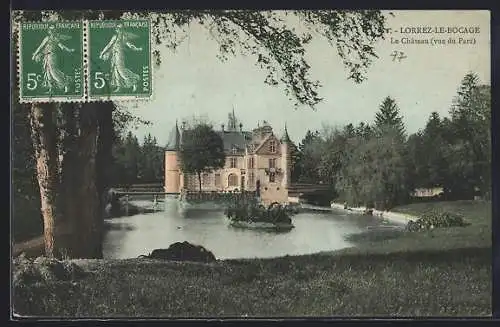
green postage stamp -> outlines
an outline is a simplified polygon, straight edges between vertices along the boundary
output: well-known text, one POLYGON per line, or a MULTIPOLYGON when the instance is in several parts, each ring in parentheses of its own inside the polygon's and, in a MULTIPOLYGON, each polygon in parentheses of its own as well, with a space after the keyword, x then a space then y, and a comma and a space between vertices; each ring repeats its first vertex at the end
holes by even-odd
POLYGON ((120 20, 116 21, 88 21, 88 72, 87 76, 88 96, 89 100, 114 100, 149 99, 152 94, 151 51, 151 39, 150 22, 146 20, 120 20))
POLYGON ((84 69, 84 27, 82 21, 72 22, 25 22, 20 24, 19 35, 18 55, 19 68, 18 66, 20 102, 57 102, 80 101, 85 100, 84 69))
POLYGON ((151 42, 151 25, 149 20, 112 20, 90 21, 85 20, 66 22, 24 22, 19 25, 18 56, 19 102, 68 102, 148 100, 152 97, 151 42))

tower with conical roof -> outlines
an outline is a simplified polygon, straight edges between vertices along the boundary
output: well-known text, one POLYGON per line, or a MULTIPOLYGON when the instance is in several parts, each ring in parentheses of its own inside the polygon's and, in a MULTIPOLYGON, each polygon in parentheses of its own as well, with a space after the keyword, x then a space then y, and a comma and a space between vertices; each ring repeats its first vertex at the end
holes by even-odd
POLYGON ((281 141, 283 143, 292 143, 287 130, 287 126, 286 123, 285 123, 283 135, 282 134, 281 141))
POLYGON ((177 120, 175 126, 171 131, 165 153, 165 176, 164 189, 166 193, 179 193, 182 186, 181 179, 181 172, 179 164, 179 153, 181 138, 181 133, 179 130, 177 120))
POLYGON ((292 165, 291 158, 291 146, 293 145, 288 134, 286 123, 285 122, 284 131, 280 141, 281 145, 281 167, 283 167, 283 179, 282 183, 285 188, 288 189, 291 183, 291 169, 292 165))

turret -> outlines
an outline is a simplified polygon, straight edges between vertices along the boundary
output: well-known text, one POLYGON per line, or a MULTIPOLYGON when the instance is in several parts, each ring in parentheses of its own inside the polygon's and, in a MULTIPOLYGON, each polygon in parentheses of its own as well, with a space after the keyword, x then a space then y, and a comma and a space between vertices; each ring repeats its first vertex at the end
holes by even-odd
POLYGON ((180 192, 180 180, 181 172, 179 166, 179 162, 178 154, 180 147, 181 138, 177 122, 176 120, 176 124, 171 132, 165 153, 165 182, 164 189, 166 193, 176 193, 180 192))
POLYGON ((291 183, 291 166, 292 164, 291 159, 291 155, 292 143, 288 134, 287 127, 285 123, 284 133, 281 139, 281 155, 282 153, 281 160, 281 165, 283 172, 283 176, 282 183, 284 187, 288 188, 291 183))

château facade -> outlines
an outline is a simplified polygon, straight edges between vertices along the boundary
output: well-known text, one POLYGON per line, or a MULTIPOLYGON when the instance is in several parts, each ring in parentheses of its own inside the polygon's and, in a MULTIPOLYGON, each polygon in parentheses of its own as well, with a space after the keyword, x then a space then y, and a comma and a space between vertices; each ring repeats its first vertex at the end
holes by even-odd
MULTIPOLYGON (((288 189, 290 182, 291 165, 289 151, 289 139, 286 128, 281 139, 275 135, 271 126, 266 122, 251 131, 244 131, 242 124, 238 124, 233 112, 229 117, 227 126, 222 124, 220 130, 216 131, 222 139, 226 156, 226 162, 224 168, 203 174, 201 189, 205 192, 227 192, 256 191, 257 184, 260 183, 260 195, 263 202, 268 205, 273 202, 288 203, 288 189)), ((165 193, 178 193, 182 191, 199 191, 198 177, 193 174, 184 174, 181 169, 179 151, 182 144, 182 137, 184 126, 179 127, 176 122, 165 152, 165 193)))

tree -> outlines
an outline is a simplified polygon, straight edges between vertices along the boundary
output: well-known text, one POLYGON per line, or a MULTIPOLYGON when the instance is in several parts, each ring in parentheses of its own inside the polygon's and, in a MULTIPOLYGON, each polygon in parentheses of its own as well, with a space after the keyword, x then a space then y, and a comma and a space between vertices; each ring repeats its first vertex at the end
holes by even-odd
MULTIPOLYGON (((45 20, 50 16, 59 19, 117 19, 130 16, 149 17, 153 19, 153 31, 156 44, 165 44, 173 50, 180 43, 173 39, 175 27, 183 27, 195 21, 209 28, 219 43, 222 60, 239 48, 242 52, 254 55, 259 66, 266 69, 269 73, 265 82, 272 85, 283 84, 288 95, 299 105, 315 106, 321 99, 318 94, 319 82, 310 80, 308 74, 309 66, 304 57, 304 46, 313 38, 309 32, 299 36, 287 23, 286 16, 275 12, 224 10, 178 11, 128 14, 122 11, 86 11, 42 12, 18 12, 16 18, 34 21, 45 20)), ((73 244, 76 255, 86 257, 102 257, 101 240, 97 234, 102 234, 103 195, 109 183, 108 177, 112 159, 113 112, 117 107, 111 102, 97 102, 78 105, 71 104, 74 115, 69 115, 62 128, 69 131, 61 152, 68 155, 59 163, 57 154, 48 151, 57 151, 57 146, 41 141, 37 159, 40 167, 47 167, 48 172, 58 172, 52 165, 64 167, 61 182, 69 192, 59 192, 57 188, 48 188, 39 192, 57 192, 46 197, 42 196, 42 207, 49 208, 43 212, 47 217, 46 229, 56 225, 55 216, 48 217, 64 206, 63 216, 82 228, 71 229, 79 236, 73 244), (78 203, 85 203, 82 210, 74 210, 78 203), (79 176, 78 184, 68 176, 79 176), (56 208, 56 202, 65 203, 61 208, 56 208), (59 201, 47 201, 50 197, 59 201)), ((319 33, 335 46, 342 61, 349 70, 349 77, 358 83, 364 80, 367 68, 375 57, 374 44, 386 34, 385 18, 380 11, 373 10, 353 11, 304 11, 290 11, 315 33, 319 33)), ((38 135, 39 139, 57 142, 58 138, 44 135, 49 130, 44 128, 41 119, 45 119, 57 106, 53 104, 42 106, 35 104, 33 108, 33 134, 38 135)), ((49 185, 49 179, 58 179, 48 175, 41 168, 37 170, 39 184, 49 185)), ((57 255, 54 248, 47 247, 46 255, 57 255)), ((154 50, 156 61, 160 65, 160 50, 154 50)), ((46 120, 48 124, 57 128, 53 122, 46 120)))
POLYGON ((408 156, 407 158, 408 166, 408 185, 410 189, 414 189, 418 187, 423 187, 428 185, 429 181, 428 170, 423 142, 423 131, 419 129, 419 131, 409 136, 406 144, 408 156))
MULTIPOLYGON (((81 257, 102 257, 102 239, 102 217, 99 213, 103 205, 102 196, 107 184, 108 156, 110 147, 112 128, 109 123, 114 106, 111 102, 79 104, 60 104, 52 103, 31 105, 30 116, 33 144, 37 163, 36 167, 38 184, 44 186, 40 190, 41 209, 44 220, 45 252, 47 256, 60 256, 64 249, 70 256, 81 257), (75 237, 67 237, 68 232, 75 237), (64 229, 65 233, 56 232, 64 229), (95 110, 97 106, 101 109, 95 110)), ((17 21, 22 20, 38 21, 53 18, 54 15, 44 12, 28 12, 14 12, 13 19, 17 21)), ((14 29, 12 41, 15 45, 18 35, 14 29)), ((14 106, 18 105, 18 97, 14 96, 14 106)), ((79 12, 80 16, 90 12, 79 12)), ((98 18, 89 14, 89 18, 98 18)), ((17 66, 13 63, 13 70, 17 66)), ((14 89, 18 89, 16 83, 14 89)))
POLYGON ((367 140, 357 138, 349 140, 350 145, 347 159, 344 164, 337 183, 337 188, 346 200, 351 203, 358 204, 363 204, 369 206, 373 205, 376 209, 386 210, 404 201, 408 197, 407 180, 407 167, 401 143, 396 141, 399 136, 394 130, 392 134, 388 133, 381 136, 374 136, 367 140))
MULTIPOLYGON (((139 171, 143 163, 138 162, 144 159, 141 154, 143 150, 136 137, 132 134, 132 130, 139 125, 148 125, 152 123, 138 118, 123 110, 114 110, 113 115, 114 136, 112 144, 111 167, 108 178, 111 185, 129 184, 138 182, 139 171)), ((163 170, 163 151, 161 151, 160 164, 163 170)))
MULTIPOLYGON (((388 96, 380 106, 380 110, 375 117, 375 123, 372 125, 362 122, 356 126, 349 124, 340 129, 332 129, 325 139, 326 146, 323 151, 320 167, 323 175, 328 176, 330 181, 335 184, 336 192, 342 199, 356 205, 372 205, 379 209, 388 209, 397 204, 403 202, 407 199, 412 177, 409 173, 409 168, 412 164, 407 152, 404 131, 404 125, 395 101, 388 96)), ((411 141, 416 148, 419 144, 415 138, 411 141)))
POLYGON ((320 179, 319 176, 318 165, 322 152, 322 141, 320 135, 318 131, 312 132, 308 130, 304 138, 299 145, 300 157, 299 161, 300 169, 301 174, 298 181, 305 183, 318 183, 320 179))
POLYGON ((318 166, 318 172, 321 179, 329 184, 334 186, 337 182, 338 176, 344 162, 347 138, 354 137, 354 126, 351 124, 345 126, 343 130, 340 130, 336 128, 325 128, 322 134, 323 142, 322 154, 318 166))
POLYGON ((155 182, 163 179, 163 171, 164 167, 163 162, 164 149, 158 146, 156 138, 149 134, 144 137, 143 143, 140 149, 140 154, 141 152, 139 163, 140 163, 139 168, 141 177, 139 181, 146 182, 155 182))
POLYGON ((383 101, 379 107, 379 111, 376 113, 375 120, 375 125, 380 133, 383 134, 388 130, 395 130, 397 134, 403 140, 405 133, 405 129, 403 120, 400 114, 399 109, 394 99, 388 96, 383 101))
POLYGON ((373 135, 374 131, 373 127, 369 124, 362 122, 361 121, 355 129, 355 136, 363 139, 367 139, 371 137, 373 135))
POLYGON ((125 140, 124 141, 124 152, 123 163, 125 168, 126 176, 126 183, 129 184, 136 183, 141 176, 140 166, 141 154, 141 150, 139 142, 136 136, 129 131, 125 140))
POLYGON ((342 132, 345 137, 348 138, 354 137, 356 134, 356 129, 352 123, 350 123, 345 126, 344 127, 342 132))
POLYGON ((180 153, 180 160, 183 174, 196 174, 198 178, 200 193, 202 188, 202 183, 201 174, 205 172, 211 172, 217 169, 223 168, 225 164, 225 155, 223 141, 221 137, 216 133, 210 125, 206 124, 199 124, 190 129, 185 129, 182 134, 182 141, 180 153))
POLYGON ((450 146, 445 139, 446 127, 443 123, 438 113, 433 112, 429 118, 424 130, 422 142, 423 151, 419 153, 419 157, 424 160, 427 168, 427 179, 425 184, 420 186, 428 187, 445 186, 447 182, 447 177, 450 163, 446 159, 444 155, 446 152, 446 148, 450 146))
POLYGON ((479 79, 475 73, 468 73, 463 79, 460 85, 453 105, 450 110, 451 122, 451 126, 453 133, 453 138, 448 156, 450 164, 450 170, 457 182, 454 187, 457 193, 471 194, 478 187, 483 195, 489 196, 491 185, 491 178, 490 174, 491 166, 491 134, 490 130, 491 118, 491 90, 490 86, 480 84, 479 79))

